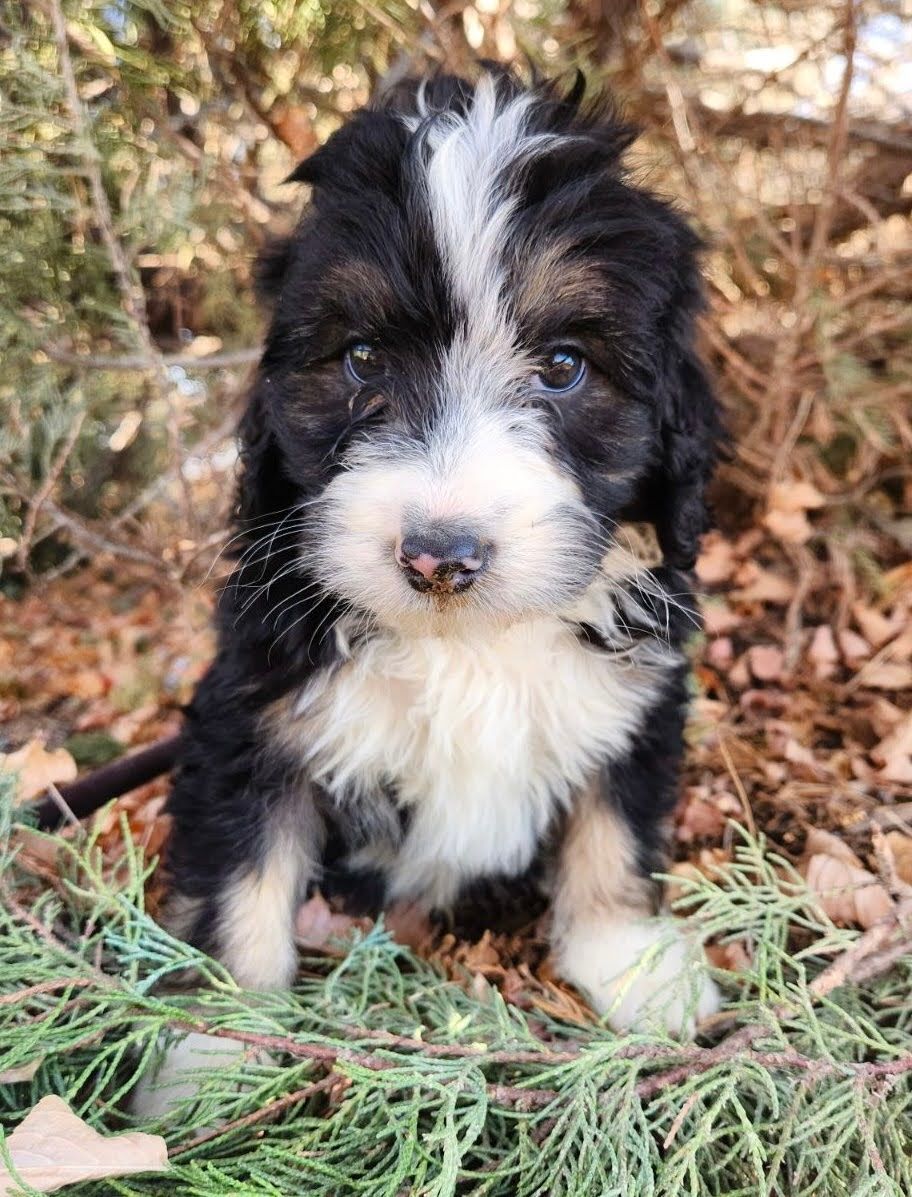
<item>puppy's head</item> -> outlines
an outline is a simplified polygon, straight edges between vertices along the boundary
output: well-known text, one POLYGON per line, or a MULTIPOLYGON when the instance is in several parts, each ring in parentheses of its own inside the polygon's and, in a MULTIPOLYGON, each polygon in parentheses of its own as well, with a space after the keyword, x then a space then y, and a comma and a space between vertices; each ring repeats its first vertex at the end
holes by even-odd
POLYGON ((246 515, 268 510, 280 492, 301 506, 301 558, 324 592, 387 625, 445 629, 482 620, 506 622, 562 610, 590 583, 620 518, 652 519, 668 563, 690 568, 705 521, 703 490, 712 468, 718 429, 715 405, 693 348, 693 321, 701 303, 693 234, 669 207, 627 181, 619 161, 633 134, 603 108, 582 106, 579 86, 564 96, 549 88, 525 89, 509 77, 485 74, 476 86, 446 77, 399 91, 393 101, 358 114, 292 176, 313 186, 312 201, 296 232, 265 262, 262 274, 273 301, 273 318, 247 423, 246 515))

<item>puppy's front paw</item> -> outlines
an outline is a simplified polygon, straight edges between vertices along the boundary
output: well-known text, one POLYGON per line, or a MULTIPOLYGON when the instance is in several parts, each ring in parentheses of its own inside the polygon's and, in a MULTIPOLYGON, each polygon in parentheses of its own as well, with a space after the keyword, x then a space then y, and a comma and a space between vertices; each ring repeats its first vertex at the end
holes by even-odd
POLYGON ((685 938, 673 920, 654 918, 628 922, 598 921, 574 927, 557 948, 557 961, 560 973, 584 992, 599 1013, 606 1015, 611 1026, 618 1031, 660 1030, 680 1038, 692 1037, 698 1022, 719 1010, 721 1000, 719 990, 709 975, 701 947, 685 938))
POLYGON ((135 1116, 145 1119, 160 1119, 170 1115, 179 1103, 194 1096, 199 1089, 201 1073, 231 1067, 250 1053, 250 1048, 238 1041, 197 1032, 190 1032, 185 1036, 167 1047, 155 1070, 140 1079, 130 1098, 130 1109, 135 1116))

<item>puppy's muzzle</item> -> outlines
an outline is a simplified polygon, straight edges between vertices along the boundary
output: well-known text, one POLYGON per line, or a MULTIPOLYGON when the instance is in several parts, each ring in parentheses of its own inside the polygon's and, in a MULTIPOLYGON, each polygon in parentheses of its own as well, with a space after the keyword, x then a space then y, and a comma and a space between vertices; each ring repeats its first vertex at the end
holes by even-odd
POLYGON ((437 526, 429 529, 407 531, 397 544, 395 551, 396 560, 410 585, 420 592, 434 592, 440 594, 458 594, 470 587, 487 566, 489 550, 474 533, 446 526, 437 526))

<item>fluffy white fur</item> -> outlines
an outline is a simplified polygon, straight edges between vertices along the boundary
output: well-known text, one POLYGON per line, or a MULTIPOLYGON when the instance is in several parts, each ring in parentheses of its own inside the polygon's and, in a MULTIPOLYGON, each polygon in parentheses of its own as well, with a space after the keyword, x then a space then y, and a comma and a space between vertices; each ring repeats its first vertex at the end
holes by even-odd
POLYGON ((686 940, 672 920, 652 917, 632 920, 609 910, 574 924, 556 946, 555 962, 560 973, 588 995, 594 1006, 618 1030, 643 1030, 658 1028, 674 1035, 692 1037, 696 1024, 720 1008, 720 991, 707 973, 701 947, 686 940))
POLYGON ((250 1051, 249 1047, 234 1040, 198 1032, 191 1032, 167 1048, 157 1070, 153 1074, 144 1076, 130 1097, 130 1108, 133 1116, 144 1119, 159 1119, 168 1115, 178 1103, 194 1096, 199 1088, 199 1074, 229 1067, 250 1051))
POLYGON ((373 638, 340 667, 316 680, 301 695, 282 734, 307 763, 308 772, 341 804, 367 802, 381 787, 390 787, 411 814, 411 828, 394 862, 391 897, 423 897, 438 905, 451 901, 459 882, 487 871, 517 873, 527 865, 552 816, 585 784, 600 760, 623 752, 661 684, 663 662, 632 656, 620 662, 584 647, 569 628, 555 618, 543 618, 489 631, 484 638, 387 633, 373 638))
POLYGON ((267 852, 261 866, 236 878, 227 888, 223 897, 218 933, 220 957, 238 983, 246 988, 266 990, 290 985, 296 972, 297 958, 293 937, 295 916, 307 882, 314 874, 306 829, 302 827, 297 832, 278 836, 267 852))
POLYGON ((384 626, 421 633, 480 620, 487 624, 515 620, 558 607, 584 586, 593 564, 573 556, 573 536, 565 531, 569 512, 586 519, 574 481, 557 469, 538 436, 532 413, 470 409, 468 404, 432 431, 428 448, 413 448, 394 457, 380 445, 361 444, 349 455, 347 469, 335 477, 324 492, 315 554, 309 558, 336 591, 362 609, 373 613, 384 626), (429 607, 427 598, 412 591, 396 562, 393 547, 407 521, 447 521, 475 527, 491 548, 491 565, 468 594, 448 602, 446 614, 429 607))
POLYGON ((555 140, 552 135, 528 132, 526 125, 532 102, 530 95, 521 95, 505 103, 498 95, 497 84, 491 75, 483 76, 476 87, 473 101, 467 113, 432 113, 424 106, 427 192, 435 236, 454 291, 464 301, 471 322, 489 334, 504 323, 506 307, 502 302, 502 258, 508 224, 515 208, 515 199, 504 186, 510 168, 545 151, 555 140))

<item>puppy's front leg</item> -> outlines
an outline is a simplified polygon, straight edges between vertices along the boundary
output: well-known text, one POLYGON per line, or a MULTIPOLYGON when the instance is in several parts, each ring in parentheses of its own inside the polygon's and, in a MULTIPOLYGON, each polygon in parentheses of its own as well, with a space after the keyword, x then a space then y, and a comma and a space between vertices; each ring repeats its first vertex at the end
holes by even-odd
POLYGON ((579 799, 569 821, 560 856, 553 908, 553 946, 559 972, 585 994, 617 1031, 658 1026, 674 1034, 693 1034, 694 1023, 718 1009, 719 993, 708 975, 699 945, 690 945, 672 920, 653 916, 652 884, 638 864, 635 840, 627 823, 595 783, 579 799))
MULTIPOLYGON (((225 964, 237 983, 250 990, 271 990, 291 985, 298 965, 293 932, 297 907, 312 866, 306 836, 291 834, 287 809, 260 812, 262 823, 237 839, 231 856, 215 854, 211 824, 201 809, 199 822, 187 821, 180 829, 174 892, 164 922, 176 934, 208 952, 225 964)), ((196 1095, 200 1072, 229 1068, 249 1054, 249 1049, 235 1040, 193 1031, 170 1046, 153 1072, 142 1079, 131 1097, 132 1113, 143 1118, 163 1118, 182 1100, 196 1095)))
MULTIPOLYGON (((280 989, 293 983, 297 964, 294 934, 296 912, 316 871, 317 837, 300 810, 294 810, 291 799, 281 798, 277 808, 261 808, 258 825, 249 829, 249 835, 240 835, 229 856, 217 857, 203 825, 181 827, 178 867, 174 868, 174 889, 165 918, 166 925, 180 937, 202 948, 225 965, 240 986, 254 990, 280 989)), ((256 805, 256 796, 248 795, 248 800, 256 805)))
MULTIPOLYGON (((292 984, 297 968, 294 929, 298 905, 315 874, 322 845, 321 821, 304 782, 294 780, 273 750, 251 750, 257 720, 220 699, 235 694, 237 688, 220 686, 216 670, 205 681, 189 713, 183 753, 168 806, 174 824, 167 858, 171 891, 163 921, 170 931, 222 962, 241 987, 254 990, 276 990, 292 984)), ((192 1032, 169 1046, 154 1071, 143 1078, 130 1099, 136 1116, 160 1118, 197 1091, 199 1072, 227 1068, 248 1054, 247 1047, 224 1037, 192 1032)))
POLYGON ((224 963, 240 986, 261 991, 289 986, 297 970, 294 937, 295 915, 309 883, 317 877, 323 841, 322 821, 307 782, 277 745, 264 708, 248 705, 246 688, 237 681, 239 670, 217 660, 201 684, 188 712, 181 759, 167 807, 173 822, 167 857, 171 896, 163 918, 170 931, 224 963))

